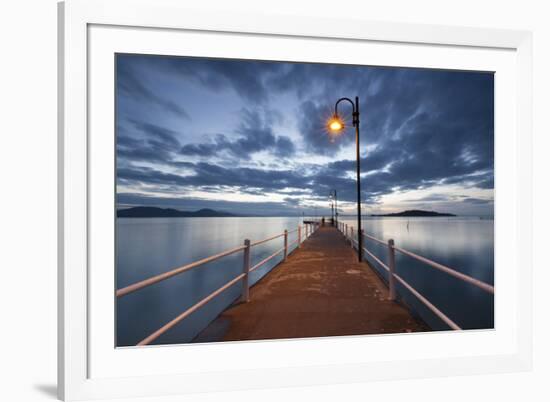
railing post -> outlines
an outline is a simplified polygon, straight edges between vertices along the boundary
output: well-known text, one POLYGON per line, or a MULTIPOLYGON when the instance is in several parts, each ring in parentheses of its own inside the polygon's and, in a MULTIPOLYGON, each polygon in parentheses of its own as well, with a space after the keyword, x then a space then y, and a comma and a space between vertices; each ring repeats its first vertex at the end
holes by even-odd
POLYGON ((396 300, 395 277, 394 278, 395 268, 395 257, 394 240, 389 238, 388 243, 388 251, 389 273, 389 299, 393 301, 396 300))
POLYGON ((245 238, 244 243, 245 247, 243 251, 243 273, 245 274, 243 278, 243 284, 241 302, 249 302, 249 282, 250 260, 250 240, 245 238))
POLYGON ((353 238, 354 236, 354 229, 355 228, 351 227, 351 238, 350 245, 351 243, 351 248, 354 248, 353 238))
POLYGON ((284 234, 284 259, 282 260, 286 261, 287 260, 288 252, 288 230, 285 229, 284 234))
POLYGON ((300 248, 301 246, 301 225, 299 225, 298 228, 298 243, 297 247, 300 248))

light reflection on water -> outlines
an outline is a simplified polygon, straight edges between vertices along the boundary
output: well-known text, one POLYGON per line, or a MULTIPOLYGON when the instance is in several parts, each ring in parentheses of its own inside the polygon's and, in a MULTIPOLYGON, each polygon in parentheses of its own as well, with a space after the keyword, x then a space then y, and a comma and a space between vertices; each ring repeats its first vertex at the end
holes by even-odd
MULTIPOLYGON (((243 244, 245 238, 256 241, 297 227, 302 218, 275 217, 271 218, 129 218, 117 219, 117 289, 149 277, 243 244)), ((385 240, 393 237, 397 245, 492 284, 493 280, 493 221, 465 218, 374 218, 365 220, 363 225, 367 233, 385 240)), ((242 252, 232 255, 189 271, 119 299, 117 303, 117 346, 133 345, 242 272, 242 252)), ((404 256, 397 254, 397 272, 414 287, 464 328, 491 328, 493 324, 493 297, 473 287, 404 256)), ((240 284, 236 284, 156 340, 156 344, 188 343, 241 293, 240 284)), ((398 289, 406 302, 434 329, 447 329, 438 320, 403 289, 398 289)), ((280 238, 252 248, 252 265, 282 247, 284 239, 280 238)), ((279 256, 251 274, 251 284, 255 282, 268 272, 283 256, 279 256)), ((367 247, 383 260, 387 260, 387 248, 367 240, 367 247)), ((289 234, 289 243, 296 239, 297 233, 289 234)), ((352 225, 354 219, 341 218, 352 225)))

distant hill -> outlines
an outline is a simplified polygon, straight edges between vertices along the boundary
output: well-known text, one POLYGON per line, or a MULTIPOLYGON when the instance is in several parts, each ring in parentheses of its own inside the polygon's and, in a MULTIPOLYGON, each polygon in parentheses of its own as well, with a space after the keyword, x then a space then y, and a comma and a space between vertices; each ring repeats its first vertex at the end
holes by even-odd
POLYGON ((385 214, 371 215, 377 217, 452 217, 457 215, 446 213, 439 213, 434 211, 414 210, 407 210, 402 212, 385 214))
POLYGON ((117 210, 117 217, 142 218, 167 217, 232 217, 236 215, 225 212, 208 209, 202 209, 195 211, 184 211, 168 208, 146 207, 134 207, 130 208, 117 210))

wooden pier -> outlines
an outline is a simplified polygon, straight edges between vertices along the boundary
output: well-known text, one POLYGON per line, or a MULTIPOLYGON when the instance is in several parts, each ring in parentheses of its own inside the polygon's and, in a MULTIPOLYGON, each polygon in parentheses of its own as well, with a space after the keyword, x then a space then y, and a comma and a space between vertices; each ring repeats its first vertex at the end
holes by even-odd
POLYGON ((194 342, 227 341, 294 338, 412 332, 430 330, 427 326, 413 317, 409 311, 397 302, 390 300, 387 287, 368 264, 358 262, 356 252, 341 232, 332 226, 325 226, 318 229, 291 254, 260 281, 250 289, 249 302, 236 304, 230 307, 195 338, 194 342))

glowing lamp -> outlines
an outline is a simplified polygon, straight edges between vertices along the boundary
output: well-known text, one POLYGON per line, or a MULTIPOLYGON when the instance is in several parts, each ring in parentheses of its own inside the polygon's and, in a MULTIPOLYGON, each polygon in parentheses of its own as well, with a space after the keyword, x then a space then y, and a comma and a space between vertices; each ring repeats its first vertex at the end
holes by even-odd
POLYGON ((335 132, 339 132, 343 130, 345 125, 344 124, 343 120, 336 114, 329 120, 328 125, 328 127, 330 131, 335 132))

